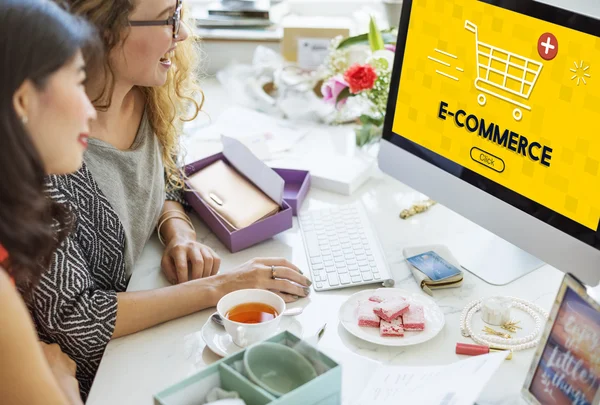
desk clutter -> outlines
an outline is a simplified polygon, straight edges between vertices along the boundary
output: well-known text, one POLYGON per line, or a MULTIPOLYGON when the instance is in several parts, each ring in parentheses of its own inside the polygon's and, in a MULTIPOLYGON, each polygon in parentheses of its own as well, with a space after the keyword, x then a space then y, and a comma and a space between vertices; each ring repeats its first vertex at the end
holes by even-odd
POLYGON ((305 171, 271 169, 253 155, 247 147, 235 139, 223 137, 224 151, 193 163, 186 166, 186 198, 188 202, 212 231, 231 252, 236 252, 261 242, 292 227, 292 216, 296 214, 310 187, 310 174, 305 171))
POLYGON ((205 369, 162 391, 154 396, 155 405, 173 405, 206 404, 209 396, 218 390, 236 393, 239 399, 235 402, 229 399, 225 400, 231 402, 215 402, 210 405, 264 405, 268 404, 279 405, 314 405, 339 404, 341 399, 341 383, 342 373, 339 364, 314 347, 302 341, 296 336, 288 332, 284 332, 215 363, 205 369))

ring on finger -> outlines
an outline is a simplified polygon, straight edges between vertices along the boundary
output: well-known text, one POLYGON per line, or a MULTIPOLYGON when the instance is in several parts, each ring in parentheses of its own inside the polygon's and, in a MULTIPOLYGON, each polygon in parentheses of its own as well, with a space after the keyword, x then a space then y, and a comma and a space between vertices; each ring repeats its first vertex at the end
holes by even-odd
POLYGON ((274 279, 276 278, 275 272, 275 268, 274 265, 271 265, 271 278, 274 279))

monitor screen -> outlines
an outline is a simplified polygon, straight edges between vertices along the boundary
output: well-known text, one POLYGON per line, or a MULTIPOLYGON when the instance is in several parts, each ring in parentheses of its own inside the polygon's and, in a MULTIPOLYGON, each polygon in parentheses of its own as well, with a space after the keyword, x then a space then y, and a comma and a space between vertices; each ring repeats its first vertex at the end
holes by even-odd
POLYGON ((517 208, 596 248, 600 248, 599 228, 600 216, 600 22, 591 18, 528 0, 451 0, 405 0, 399 34, 384 133, 385 139, 517 208))

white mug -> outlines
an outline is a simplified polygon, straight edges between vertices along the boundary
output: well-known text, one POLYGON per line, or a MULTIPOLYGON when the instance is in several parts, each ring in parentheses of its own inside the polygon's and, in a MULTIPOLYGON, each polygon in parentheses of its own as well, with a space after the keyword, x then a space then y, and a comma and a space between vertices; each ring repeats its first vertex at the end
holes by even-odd
POLYGON ((226 295, 220 299, 217 305, 217 311, 221 317, 226 331, 232 338, 233 342, 240 347, 245 347, 268 338, 276 333, 283 313, 285 311, 286 305, 283 299, 277 295, 269 291, 257 289, 246 289, 233 292, 226 295), (226 315, 232 308, 238 305, 255 302, 266 304, 272 306, 276 310, 278 315, 273 319, 269 321, 255 324, 250 324, 235 322, 228 319, 226 315))

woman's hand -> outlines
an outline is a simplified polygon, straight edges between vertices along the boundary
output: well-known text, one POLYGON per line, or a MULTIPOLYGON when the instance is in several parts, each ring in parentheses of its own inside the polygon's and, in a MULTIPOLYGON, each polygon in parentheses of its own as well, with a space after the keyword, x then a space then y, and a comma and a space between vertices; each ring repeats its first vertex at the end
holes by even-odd
POLYGON ((255 288, 269 290, 277 294, 283 298, 285 302, 293 302, 310 294, 311 281, 303 275, 300 269, 285 259, 281 258, 256 258, 245 263, 233 271, 222 275, 223 279, 222 290, 225 293, 241 289, 255 288))
POLYGON ((65 395, 69 400, 71 404, 82 404, 79 389, 78 381, 75 376, 76 374, 76 364, 70 357, 63 353, 59 345, 55 344, 48 344, 40 342, 41 347, 46 359, 55 378, 59 386, 65 395))
POLYGON ((185 282, 189 280, 204 278, 217 274, 220 267, 221 261, 220 257, 209 247, 197 242, 195 238, 185 237, 175 237, 170 240, 165 248, 161 264, 162 269, 165 275, 171 284, 176 284, 185 282))

